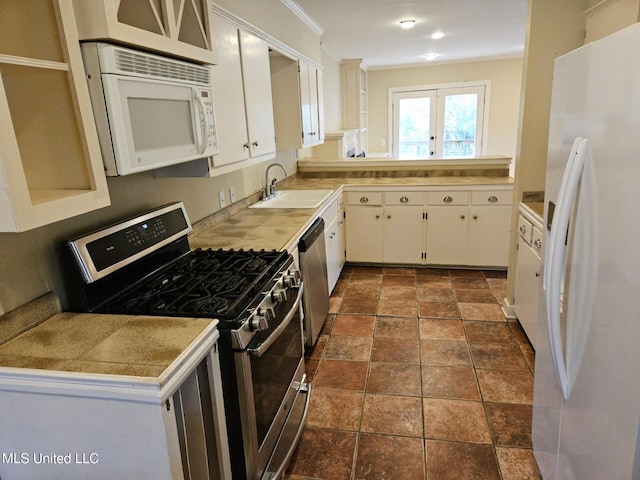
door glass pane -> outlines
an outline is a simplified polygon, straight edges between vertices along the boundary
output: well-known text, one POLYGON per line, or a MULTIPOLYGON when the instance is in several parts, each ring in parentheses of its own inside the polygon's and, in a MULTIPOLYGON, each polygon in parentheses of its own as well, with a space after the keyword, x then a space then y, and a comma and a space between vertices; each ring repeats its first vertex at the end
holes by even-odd
POLYGON ((445 99, 443 157, 467 157, 474 156, 477 126, 477 108, 478 102, 477 93, 469 94, 447 95, 445 99))
POLYGON ((399 136, 398 140, 399 144, 399 159, 423 159, 429 157, 429 142, 431 125, 430 124, 430 116, 431 102, 429 97, 422 97, 418 98, 399 99, 399 136))

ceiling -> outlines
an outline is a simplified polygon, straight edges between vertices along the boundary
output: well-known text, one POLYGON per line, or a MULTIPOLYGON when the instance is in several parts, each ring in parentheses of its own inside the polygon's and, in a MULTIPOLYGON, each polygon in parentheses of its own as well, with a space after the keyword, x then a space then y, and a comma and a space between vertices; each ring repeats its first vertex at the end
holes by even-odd
POLYGON ((325 49, 339 59, 361 58, 368 68, 386 68, 396 66, 515 57, 523 54, 528 0, 317 0, 294 0, 322 29, 321 40, 325 49), (400 28, 399 22, 405 19, 417 20, 413 29, 405 30, 400 28), (435 32, 444 32, 444 37, 438 40, 429 38, 435 32), (423 57, 427 54, 437 54, 436 58, 429 62, 423 57))

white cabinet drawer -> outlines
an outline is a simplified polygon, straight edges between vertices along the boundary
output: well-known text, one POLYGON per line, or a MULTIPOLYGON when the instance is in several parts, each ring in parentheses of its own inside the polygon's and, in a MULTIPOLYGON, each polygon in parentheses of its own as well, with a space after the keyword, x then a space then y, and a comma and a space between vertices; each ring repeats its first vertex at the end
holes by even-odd
POLYGON ((478 191, 472 192, 471 203, 474 205, 511 205, 512 203, 513 191, 478 191))
POLYGON ((385 205, 424 205, 424 192, 384 192, 384 201, 385 205))
POLYGON ((382 192, 347 192, 347 204, 352 205, 382 205, 383 196, 382 192))
POLYGON ((533 231, 533 227, 531 223, 524 217, 520 214, 518 221, 518 231, 520 236, 527 244, 531 245, 533 231))
POLYGON ((429 192, 427 198, 429 205, 467 205, 469 202, 469 192, 429 192))

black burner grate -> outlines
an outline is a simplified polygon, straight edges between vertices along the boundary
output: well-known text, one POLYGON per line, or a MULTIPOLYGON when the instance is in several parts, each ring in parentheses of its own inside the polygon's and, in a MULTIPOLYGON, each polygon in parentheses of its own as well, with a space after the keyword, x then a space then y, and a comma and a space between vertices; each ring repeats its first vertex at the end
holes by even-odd
POLYGON ((128 288, 106 305, 103 311, 131 314, 208 317, 230 320, 240 316, 286 262, 288 258, 287 252, 270 251, 197 249, 188 253, 160 270, 128 288))

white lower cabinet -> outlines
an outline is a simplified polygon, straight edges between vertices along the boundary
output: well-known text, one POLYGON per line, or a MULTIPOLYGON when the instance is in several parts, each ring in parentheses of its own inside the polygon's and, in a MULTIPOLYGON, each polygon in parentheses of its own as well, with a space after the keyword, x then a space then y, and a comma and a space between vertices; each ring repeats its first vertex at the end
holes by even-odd
POLYGON ((383 244, 383 263, 420 264, 423 256, 424 234, 425 229, 424 214, 424 192, 384 192, 384 212, 383 225, 384 229, 383 244))
POLYGON ((453 265, 506 267, 508 263, 508 254, 511 208, 511 190, 495 191, 451 192, 432 192, 428 194, 426 250, 426 263, 437 265, 453 265))
POLYGON ((347 261, 356 262, 366 262, 379 263, 383 261, 383 207, 380 205, 360 206, 347 204, 346 211, 346 257, 347 261))
POLYGON ((471 266, 506 266, 508 262, 508 253, 510 224, 511 206, 480 207, 476 206, 470 208, 467 264, 471 266))
POLYGON ((327 274, 329 293, 333 291, 345 262, 345 240, 344 213, 341 197, 333 202, 322 216, 325 223, 325 241, 327 268, 327 274))
POLYGON ((383 197, 382 192, 347 192, 347 237, 346 248, 348 261, 359 262, 384 263, 418 264, 422 261, 424 226, 424 192, 385 192, 383 197))
POLYGON ((535 226, 520 214, 519 221, 520 230, 518 239, 517 252, 513 308, 520 323, 534 348, 536 347, 536 328, 538 308, 538 299, 541 268, 541 259, 540 252, 543 237, 541 227, 535 226))
POLYGON ((429 191, 426 187, 424 191, 390 192, 347 192, 347 260, 354 262, 471 266, 485 267, 507 267, 508 257, 512 189, 494 190, 479 189, 475 190, 429 191))
MULTIPOLYGON (((231 478, 227 434, 224 412, 218 350, 216 341, 219 336, 214 326, 194 340, 161 374, 139 374, 144 371, 153 372, 152 368, 144 369, 142 364, 120 363, 120 374, 114 374, 107 361, 93 360, 82 362, 68 361, 70 365, 83 364, 81 368, 106 368, 111 374, 55 371, 32 368, 0 368, 0 404, 3 414, 0 420, 0 443, 3 447, 3 460, 0 464, 0 477, 20 480, 29 480, 38 478, 91 479, 100 480, 133 478, 158 480, 195 479, 227 480, 231 478)), ((116 351, 122 346, 113 340, 116 351)))
POLYGON ((468 205, 461 206, 439 206, 429 207, 427 213, 426 256, 426 263, 438 265, 465 265, 467 261, 468 205))

